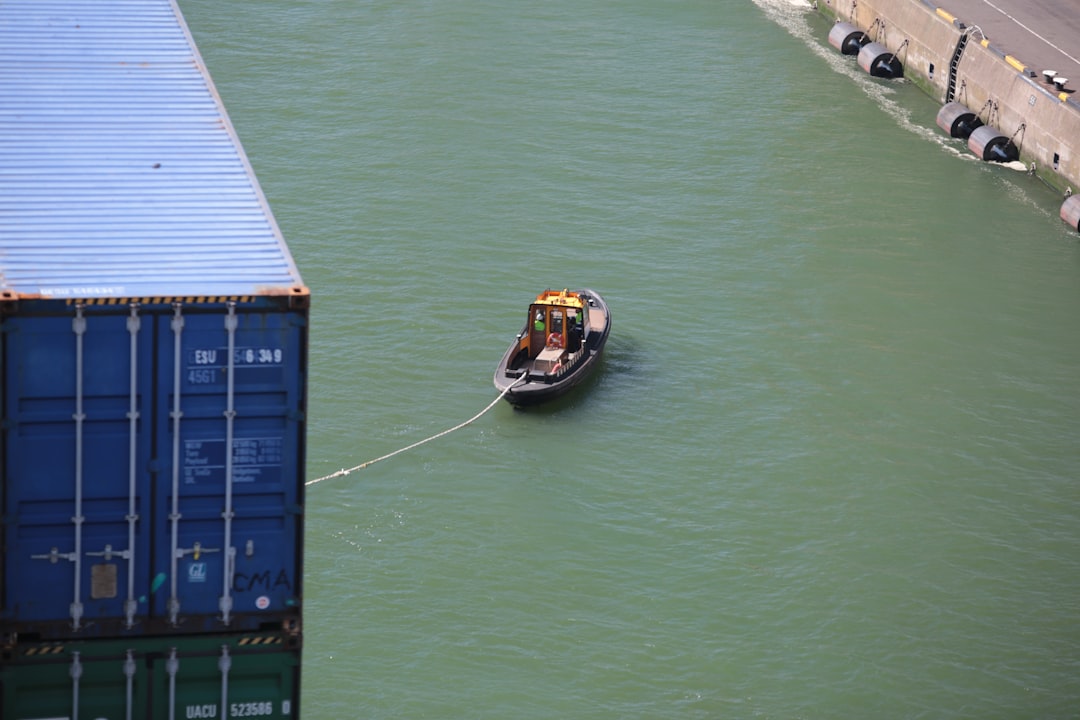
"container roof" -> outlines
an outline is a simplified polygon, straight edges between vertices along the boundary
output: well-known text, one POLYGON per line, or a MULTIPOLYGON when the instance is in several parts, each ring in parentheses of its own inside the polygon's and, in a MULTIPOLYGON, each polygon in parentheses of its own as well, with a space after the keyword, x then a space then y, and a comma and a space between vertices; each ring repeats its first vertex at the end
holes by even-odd
POLYGON ((6 297, 40 297, 57 299, 306 294, 297 269, 177 5, 167 0, 3 0, 0 4, 0 294, 6 297))

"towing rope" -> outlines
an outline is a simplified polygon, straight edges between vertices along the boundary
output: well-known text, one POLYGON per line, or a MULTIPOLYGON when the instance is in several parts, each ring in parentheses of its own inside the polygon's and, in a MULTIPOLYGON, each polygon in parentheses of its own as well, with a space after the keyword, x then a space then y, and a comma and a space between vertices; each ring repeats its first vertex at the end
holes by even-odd
POLYGON ((527 374, 509 385, 487 406, 481 411, 469 419, 453 427, 390 453, 347 469, 342 469, 322 477, 307 481, 304 486, 310 486, 333 478, 346 476, 357 470, 362 469, 381 461, 385 460, 429 442, 447 435, 472 423, 488 412, 513 388, 527 379, 527 374))

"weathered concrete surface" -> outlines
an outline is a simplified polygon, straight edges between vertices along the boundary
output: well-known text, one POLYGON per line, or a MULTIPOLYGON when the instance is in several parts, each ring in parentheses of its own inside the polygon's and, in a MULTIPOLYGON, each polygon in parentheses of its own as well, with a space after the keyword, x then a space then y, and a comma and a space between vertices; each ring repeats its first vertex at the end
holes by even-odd
POLYGON ((1066 88, 1080 88, 1080 3, 1075 0, 952 0, 937 0, 937 4, 944 10, 971 26, 978 27, 990 43, 1038 73, 1042 83, 1042 70, 1054 70, 1070 80, 1066 88))
POLYGON ((1080 41, 1080 4, 1075 0, 836 0, 818 0, 819 11, 865 30, 872 40, 888 47, 904 62, 904 75, 942 103, 952 100, 962 103, 1018 146, 1022 163, 1035 165, 1037 174, 1061 191, 1080 190, 1080 91, 1080 41), (1042 71, 1051 69, 1070 80, 1063 89, 1046 82, 1042 71), (967 40, 958 54, 962 38, 967 40))

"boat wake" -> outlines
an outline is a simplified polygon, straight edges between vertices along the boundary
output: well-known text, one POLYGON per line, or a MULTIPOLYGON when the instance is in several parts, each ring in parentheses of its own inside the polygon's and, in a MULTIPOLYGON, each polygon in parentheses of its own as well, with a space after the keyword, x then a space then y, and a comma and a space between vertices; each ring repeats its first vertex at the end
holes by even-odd
MULTIPOLYGON (((913 120, 911 111, 895 100, 895 84, 907 82, 904 78, 886 81, 875 79, 861 69, 853 57, 842 55, 827 43, 827 38, 814 29, 810 21, 816 11, 812 0, 752 0, 774 22, 801 41, 833 71, 848 78, 901 128, 935 145, 944 152, 963 161, 972 161, 988 171, 1000 166, 1016 172, 1029 173, 1029 168, 1022 162, 998 163, 985 163, 971 153, 963 142, 944 135, 935 127, 913 120)), ((1006 178, 1004 182, 1021 195, 1028 197, 1024 189, 1006 178)), ((1039 207, 1033 199, 1030 204, 1039 207)))
POLYGON ((825 42, 826 38, 814 29, 809 21, 810 13, 815 12, 811 3, 804 0, 754 0, 755 4, 765 12, 768 17, 801 41, 835 72, 848 78, 902 128, 932 142, 949 151, 954 150, 948 139, 930 128, 913 121, 909 110, 901 105, 894 99, 895 91, 893 84, 906 82, 903 78, 886 82, 873 78, 861 69, 853 57, 842 55, 825 42))

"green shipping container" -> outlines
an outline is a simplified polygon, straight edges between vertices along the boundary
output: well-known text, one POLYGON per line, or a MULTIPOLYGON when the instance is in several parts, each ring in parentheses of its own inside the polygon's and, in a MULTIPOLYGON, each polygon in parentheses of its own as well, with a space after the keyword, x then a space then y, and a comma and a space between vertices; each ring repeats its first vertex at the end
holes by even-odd
POLYGON ((299 718, 300 637, 284 633, 248 633, 244 634, 180 636, 35 644, 4 649, 0 669, 0 718, 7 720, 125 720, 151 718, 158 720, 189 720, 193 718, 299 718))

